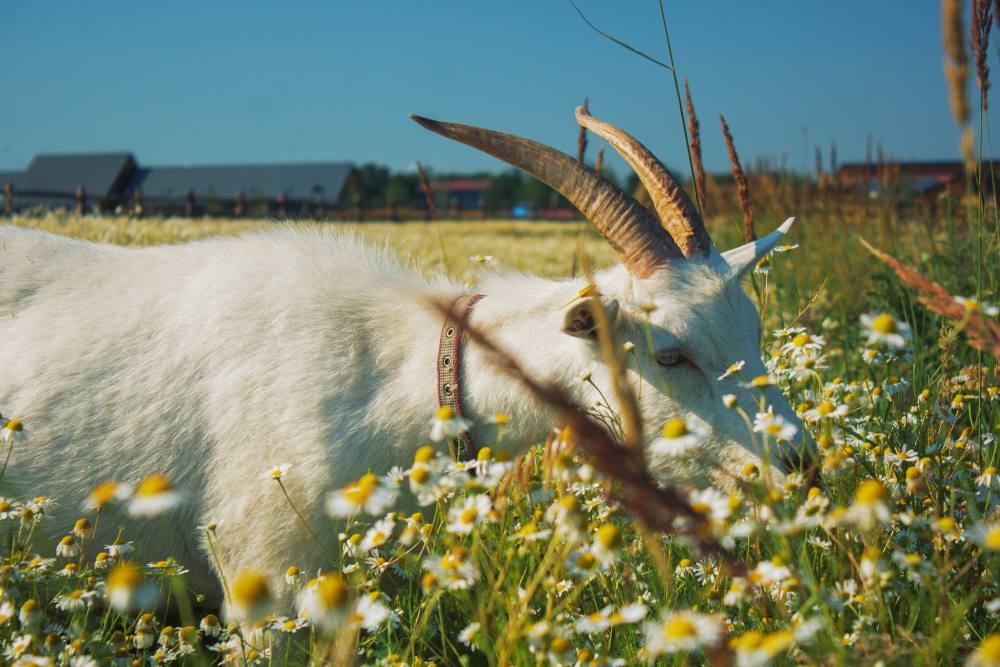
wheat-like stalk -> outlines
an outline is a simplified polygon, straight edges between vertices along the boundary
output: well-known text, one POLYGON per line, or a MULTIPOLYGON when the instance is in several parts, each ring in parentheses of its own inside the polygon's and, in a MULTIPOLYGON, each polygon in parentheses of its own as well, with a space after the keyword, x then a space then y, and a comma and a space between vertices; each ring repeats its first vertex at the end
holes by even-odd
POLYGON ((748 244, 757 240, 754 226, 753 211, 749 191, 748 181, 740 163, 729 128, 722 114, 720 114, 720 118, 730 159, 733 166, 733 171, 738 187, 740 206, 744 216, 744 229, 745 239, 748 244))
MULTIPOLYGON (((585 153, 587 142, 587 128, 581 125, 580 128, 578 138, 578 160, 580 163, 584 163, 585 153)), ((589 99, 585 97, 583 108, 589 112, 589 99)))
POLYGON ((700 140, 700 125, 696 116, 686 76, 684 80, 686 102, 688 117, 689 138, 691 153, 695 174, 695 187, 700 211, 702 216, 707 216, 706 203, 706 179, 702 159, 702 154, 700 140))
POLYGON ((934 312, 959 322, 964 322, 964 330, 971 346, 989 352, 1000 360, 1000 326, 986 319, 980 314, 968 311, 946 288, 902 263, 891 256, 876 249, 861 238, 862 244, 877 258, 894 270, 903 282, 921 292, 918 300, 934 312))
POLYGON ((977 81, 981 94, 981 106, 984 111, 988 109, 987 98, 987 92, 990 86, 988 79, 989 69, 987 62, 987 52, 991 27, 992 13, 990 7, 990 0, 973 0, 970 45, 975 56, 977 81))

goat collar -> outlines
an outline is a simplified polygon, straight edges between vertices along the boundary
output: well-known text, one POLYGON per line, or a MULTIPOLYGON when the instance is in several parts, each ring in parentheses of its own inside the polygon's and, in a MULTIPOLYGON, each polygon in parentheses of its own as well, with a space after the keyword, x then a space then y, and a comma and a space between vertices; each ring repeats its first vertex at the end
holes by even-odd
MULTIPOLYGON (((462 295, 453 303, 442 329, 439 348, 437 372, 439 405, 443 407, 451 407, 460 418, 465 416, 462 406, 461 373, 461 344, 466 337, 462 329, 462 324, 466 322, 474 306, 484 295, 462 295)), ((457 461, 475 460, 478 454, 478 449, 474 444, 468 431, 461 433, 457 455, 457 461)))

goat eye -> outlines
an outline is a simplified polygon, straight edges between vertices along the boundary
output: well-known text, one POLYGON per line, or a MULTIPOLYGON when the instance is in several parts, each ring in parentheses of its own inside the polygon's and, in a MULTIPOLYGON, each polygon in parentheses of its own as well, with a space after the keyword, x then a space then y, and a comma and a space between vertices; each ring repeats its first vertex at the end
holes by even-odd
POLYGON ((662 366, 674 366, 683 361, 683 357, 679 351, 673 350, 665 350, 657 352, 656 357, 657 362, 662 366))

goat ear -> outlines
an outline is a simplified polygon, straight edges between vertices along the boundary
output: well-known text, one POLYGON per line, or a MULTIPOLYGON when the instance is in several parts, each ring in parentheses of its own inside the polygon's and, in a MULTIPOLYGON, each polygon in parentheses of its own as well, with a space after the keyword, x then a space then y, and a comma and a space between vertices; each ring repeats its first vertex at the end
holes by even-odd
POLYGON ((794 217, 787 220, 775 231, 763 238, 722 253, 723 258, 735 276, 741 277, 777 246, 794 221, 794 217))
MULTIPOLYGON (((569 306, 566 312, 563 325, 563 332, 569 335, 582 338, 594 343, 598 342, 597 317, 595 310, 599 306, 597 298, 587 297, 578 300, 569 306)), ((619 305, 616 299, 605 298, 601 300, 610 325, 614 326, 618 317, 619 305)))

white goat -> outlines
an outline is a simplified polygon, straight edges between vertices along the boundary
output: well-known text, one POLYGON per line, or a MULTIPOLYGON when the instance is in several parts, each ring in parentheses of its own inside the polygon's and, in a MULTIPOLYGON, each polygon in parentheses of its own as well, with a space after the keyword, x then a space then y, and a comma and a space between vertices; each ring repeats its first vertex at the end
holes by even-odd
MULTIPOLYGON (((110 544, 123 524, 141 562, 172 555, 190 568, 191 584, 212 602, 221 602, 221 588, 197 526, 217 521, 222 563, 229 574, 248 568, 264 572, 289 605, 293 594, 281 576, 290 564, 314 574, 323 564, 322 554, 292 515, 277 485, 257 476, 279 462, 294 464, 283 480, 293 501, 332 550, 337 538, 323 507, 328 493, 373 472, 410 464, 417 449, 428 442, 428 420, 438 407, 436 368, 443 317, 427 301, 456 299, 463 288, 444 279, 426 280, 351 236, 314 229, 289 228, 170 246, 128 250, 2 225, 0 239, 0 411, 23 422, 30 440, 13 450, 0 493, 22 497, 42 493, 59 499, 44 527, 54 542, 69 530, 95 484, 112 480, 133 483, 152 473, 162 473, 187 494, 187 501, 169 522, 133 519, 111 504, 100 518, 98 544, 110 544)), ((753 398, 735 377, 717 381, 732 363, 745 360, 744 377, 762 375, 759 316, 738 279, 778 242, 790 223, 758 242, 719 254, 686 194, 653 156, 630 136, 577 110, 577 120, 610 142, 631 163, 648 189, 664 225, 627 194, 569 156, 528 140, 481 129, 414 118, 427 128, 497 156, 547 181, 583 211, 617 252, 622 263, 593 277, 611 315, 614 339, 635 342, 639 366, 627 369, 633 387, 643 378, 639 403, 650 442, 669 418, 680 417, 706 430, 703 451, 732 471, 760 460, 743 419, 723 406, 722 395, 732 393, 749 409, 753 398), (653 301, 651 350, 647 348, 643 314, 634 304, 653 301), (658 371, 670 389, 662 392, 658 371)), ((577 298, 585 279, 552 280, 507 273, 485 277, 470 321, 538 378, 568 380, 589 367, 598 386, 611 385, 594 336, 594 297, 577 298)), ((464 412, 475 424, 473 440, 492 441, 486 417, 501 412, 512 415, 505 442, 514 447, 538 441, 553 424, 549 409, 533 402, 517 381, 493 368, 475 345, 463 350, 464 412)), ((713 466, 647 451, 652 472, 661 480, 727 484, 713 466)), ((772 387, 764 395, 774 412, 802 428, 786 400, 772 387)), ((597 398, 585 383, 574 383, 572 392, 585 405, 597 398)))

